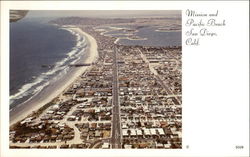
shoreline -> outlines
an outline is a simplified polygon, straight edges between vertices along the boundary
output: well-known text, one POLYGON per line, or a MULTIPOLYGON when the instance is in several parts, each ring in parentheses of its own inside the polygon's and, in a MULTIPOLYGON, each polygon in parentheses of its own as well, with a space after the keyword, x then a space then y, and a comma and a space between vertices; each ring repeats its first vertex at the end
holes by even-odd
MULTIPOLYGON (((40 108, 51 101, 55 98, 62 94, 62 92, 66 90, 71 84, 75 82, 75 80, 85 72, 89 67, 79 67, 81 68, 76 68, 70 69, 70 70, 66 75, 68 76, 65 76, 59 79, 54 82, 50 82, 50 86, 46 87, 39 93, 29 100, 17 106, 10 111, 10 120, 9 122, 10 126, 21 120, 26 117, 34 111, 38 110, 40 108)), ((87 49, 87 58, 82 58, 77 62, 80 63, 92 63, 96 61, 98 57, 97 44, 96 40, 91 36, 76 26, 66 28, 78 33, 86 38, 88 46, 87 49)))

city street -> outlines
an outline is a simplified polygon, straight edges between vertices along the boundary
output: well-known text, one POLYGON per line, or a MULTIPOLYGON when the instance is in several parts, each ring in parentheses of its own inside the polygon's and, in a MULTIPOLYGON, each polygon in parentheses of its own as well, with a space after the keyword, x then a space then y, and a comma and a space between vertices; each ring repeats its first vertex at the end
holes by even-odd
POLYGON ((118 85, 118 73, 117 56, 117 52, 115 47, 114 49, 113 66, 113 111, 112 126, 112 131, 111 144, 112 148, 121 148, 121 138, 120 115, 120 111, 118 97, 119 88, 118 85))

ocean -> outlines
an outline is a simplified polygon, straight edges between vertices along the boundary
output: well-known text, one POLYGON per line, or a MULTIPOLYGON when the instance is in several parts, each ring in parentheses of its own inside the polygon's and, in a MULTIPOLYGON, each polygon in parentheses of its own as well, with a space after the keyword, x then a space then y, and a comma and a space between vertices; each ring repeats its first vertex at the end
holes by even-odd
POLYGON ((81 36, 69 30, 63 29, 57 26, 49 24, 48 21, 37 18, 25 18, 17 22, 10 23, 10 89, 10 109, 27 100, 41 91, 45 87, 49 85, 51 80, 54 80, 59 78, 66 74, 70 69, 69 64, 75 63, 79 60, 83 53, 87 45, 84 37, 81 36))

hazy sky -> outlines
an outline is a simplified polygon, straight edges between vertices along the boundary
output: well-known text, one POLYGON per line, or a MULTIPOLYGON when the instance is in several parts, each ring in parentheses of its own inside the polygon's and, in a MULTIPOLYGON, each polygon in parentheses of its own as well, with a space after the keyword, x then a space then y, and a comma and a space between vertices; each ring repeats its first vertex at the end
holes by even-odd
POLYGON ((87 10, 89 11, 29 11, 29 14, 28 12, 27 17, 67 17, 71 16, 88 17, 106 17, 104 18, 110 17, 115 18, 113 17, 123 18, 142 17, 153 17, 157 16, 172 17, 181 17, 181 12, 180 10, 176 11, 167 11, 163 10, 149 11, 130 11, 132 10, 124 11, 111 10, 105 11, 99 11, 101 10, 96 11, 92 10, 87 10))

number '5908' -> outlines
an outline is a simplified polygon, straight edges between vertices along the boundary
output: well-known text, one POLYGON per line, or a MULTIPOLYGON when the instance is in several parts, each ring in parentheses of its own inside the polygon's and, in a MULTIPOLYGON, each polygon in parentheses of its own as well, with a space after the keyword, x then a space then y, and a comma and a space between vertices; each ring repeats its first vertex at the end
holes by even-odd
POLYGON ((234 147, 237 149, 243 149, 244 147, 245 146, 238 145, 234 147))

